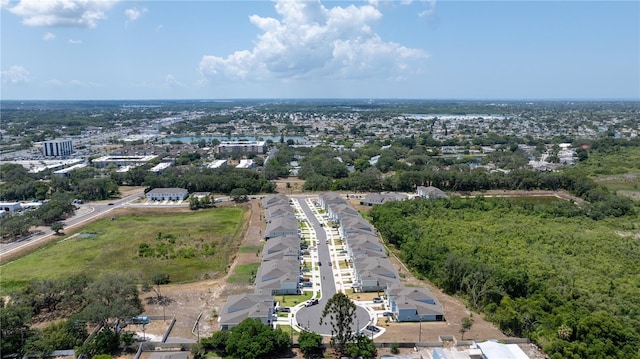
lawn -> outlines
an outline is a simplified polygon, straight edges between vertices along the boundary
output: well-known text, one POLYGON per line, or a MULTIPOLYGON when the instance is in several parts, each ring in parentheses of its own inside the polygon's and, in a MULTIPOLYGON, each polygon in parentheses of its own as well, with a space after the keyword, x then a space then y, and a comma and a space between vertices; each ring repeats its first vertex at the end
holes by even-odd
POLYGON ((292 307, 298 304, 306 301, 311 299, 313 292, 303 292, 303 295, 276 295, 274 299, 279 301, 279 306, 288 307, 292 307))
POLYGON ((110 272, 127 272, 142 279, 154 272, 161 271, 167 273, 173 283, 196 281, 223 273, 240 237, 243 226, 244 209, 236 207, 214 209, 189 213, 129 215, 96 221, 81 229, 81 232, 72 233, 37 251, 0 267, 2 282, 1 292, 6 293, 18 289, 24 284, 32 280, 43 279, 57 279, 80 273, 93 277, 110 272))
POLYGON ((260 253, 262 250, 262 246, 244 246, 239 248, 239 253, 260 253))
POLYGON ((233 274, 228 277, 227 282, 232 283, 245 283, 249 284, 253 283, 253 280, 257 271, 260 266, 260 263, 253 263, 251 264, 245 264, 237 265, 234 270, 233 274))

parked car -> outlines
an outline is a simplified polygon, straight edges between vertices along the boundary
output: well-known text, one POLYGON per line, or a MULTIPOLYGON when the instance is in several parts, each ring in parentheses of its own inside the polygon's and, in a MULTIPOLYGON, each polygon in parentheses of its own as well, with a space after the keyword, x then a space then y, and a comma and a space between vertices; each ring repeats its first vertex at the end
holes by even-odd
POLYGON ((305 307, 308 307, 318 304, 318 299, 314 298, 312 299, 311 299, 305 303, 305 307))
POLYGON ((382 315, 386 317, 392 317, 393 315, 393 313, 388 311, 387 311, 382 314, 382 315))
POLYGON ((378 327, 371 325, 370 325, 366 327, 366 329, 372 332, 376 333, 380 332, 380 329, 378 327))
POLYGON ((373 303, 383 303, 383 299, 380 297, 377 297, 373 298, 373 303))

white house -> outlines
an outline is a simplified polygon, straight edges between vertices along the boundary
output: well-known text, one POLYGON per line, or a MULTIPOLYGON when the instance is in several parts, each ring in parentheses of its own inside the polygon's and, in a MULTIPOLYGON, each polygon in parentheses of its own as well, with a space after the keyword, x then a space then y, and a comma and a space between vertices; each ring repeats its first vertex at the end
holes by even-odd
POLYGON ((156 188, 146 193, 146 197, 148 201, 155 201, 176 200, 174 201, 180 200, 184 200, 188 195, 188 190, 179 188, 156 188))

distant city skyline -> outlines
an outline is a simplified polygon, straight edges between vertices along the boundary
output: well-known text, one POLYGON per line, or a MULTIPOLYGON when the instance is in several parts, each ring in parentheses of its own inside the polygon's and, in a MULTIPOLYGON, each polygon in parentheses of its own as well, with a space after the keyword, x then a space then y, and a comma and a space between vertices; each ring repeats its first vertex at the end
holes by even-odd
POLYGON ((640 2, 636 1, 344 1, 183 1, 1 0, 0 99, 5 100, 112 100, 278 98, 531 99, 615 99, 640 100, 640 2))

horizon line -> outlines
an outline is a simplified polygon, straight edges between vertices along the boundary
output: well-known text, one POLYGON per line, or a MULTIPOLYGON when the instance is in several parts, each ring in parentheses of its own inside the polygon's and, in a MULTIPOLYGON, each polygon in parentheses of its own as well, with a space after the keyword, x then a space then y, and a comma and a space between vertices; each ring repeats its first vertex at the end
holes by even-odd
POLYGON ((522 102, 523 101, 542 101, 549 102, 572 101, 586 102, 593 101, 603 101, 608 102, 613 101, 640 102, 640 98, 569 98, 571 97, 563 98, 497 98, 467 98, 463 97, 457 98, 453 97, 441 98, 412 98, 408 97, 404 98, 398 97, 355 97, 351 98, 313 97, 249 97, 243 98, 240 97, 236 98, 150 98, 128 99, 121 98, 103 99, 0 99, 0 102, 34 102, 38 101, 65 102, 76 101, 76 102, 87 101, 244 101, 305 100, 344 101, 388 101, 390 100, 401 101, 496 101, 522 102))

